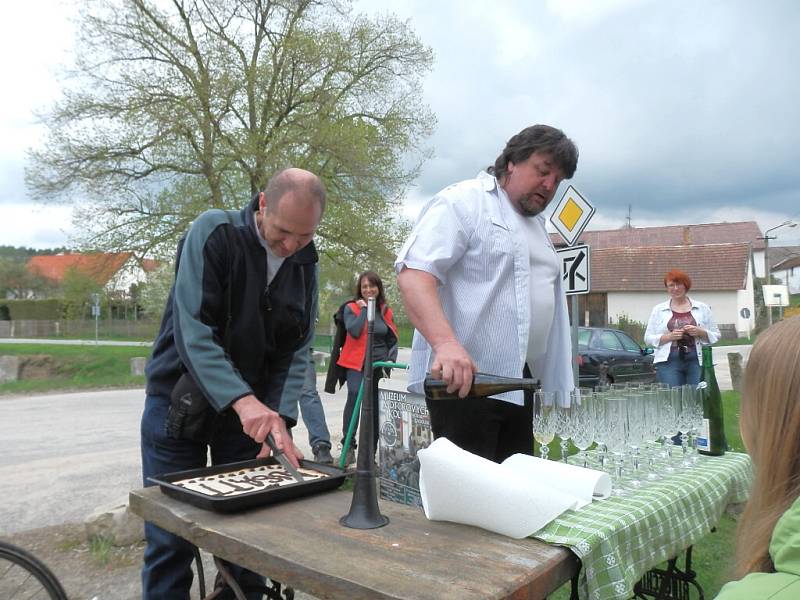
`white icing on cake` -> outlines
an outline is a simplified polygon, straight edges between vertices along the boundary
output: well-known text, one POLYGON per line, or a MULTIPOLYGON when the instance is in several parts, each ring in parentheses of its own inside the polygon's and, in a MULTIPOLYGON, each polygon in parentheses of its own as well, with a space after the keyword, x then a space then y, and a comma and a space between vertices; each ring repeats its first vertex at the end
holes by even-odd
MULTIPOLYGON (((256 466, 255 467, 176 481, 172 484, 204 495, 216 497, 230 497, 260 490, 290 485, 298 482, 280 464, 256 466)), ((325 473, 305 468, 297 469, 306 481, 328 477, 325 473)))

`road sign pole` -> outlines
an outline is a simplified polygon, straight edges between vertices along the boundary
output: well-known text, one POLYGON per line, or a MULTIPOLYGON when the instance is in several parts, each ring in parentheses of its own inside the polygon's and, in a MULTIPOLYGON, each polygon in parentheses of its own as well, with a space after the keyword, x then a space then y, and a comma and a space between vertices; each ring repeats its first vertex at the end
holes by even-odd
POLYGON ((573 295, 570 297, 571 303, 571 313, 572 317, 571 332, 572 358, 572 362, 574 381, 574 385, 577 389, 579 386, 579 367, 577 357, 578 359, 578 337, 579 315, 579 302, 578 295, 573 295))
POLYGON ((565 293, 571 297, 571 321, 572 366, 575 388, 579 386, 578 344, 579 310, 578 294, 587 294, 590 290, 590 254, 588 245, 575 245, 581 234, 595 212, 595 207, 570 184, 556 205, 551 216, 550 221, 556 230, 566 242, 568 247, 557 251, 561 261, 561 272, 565 293))

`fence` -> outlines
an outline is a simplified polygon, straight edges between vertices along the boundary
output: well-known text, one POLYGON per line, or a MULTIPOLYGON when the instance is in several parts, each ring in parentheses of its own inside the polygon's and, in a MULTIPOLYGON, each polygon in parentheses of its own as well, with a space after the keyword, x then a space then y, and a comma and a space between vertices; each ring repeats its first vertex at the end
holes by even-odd
MULTIPOLYGON (((0 338, 64 338, 95 339, 95 320, 86 319, 84 320, 22 320, 0 321, 0 338)), ((101 319, 97 321, 97 337, 104 339, 126 339, 151 340, 155 337, 158 327, 158 322, 147 320, 101 319)))
MULTIPOLYGON (((95 321, 90 319, 83 320, 22 320, 0 321, 0 341, 4 338, 46 338, 95 339, 95 321)), ((99 339, 128 339, 152 341, 155 337, 160 323, 148 320, 101 319, 97 323, 97 334, 99 339)), ((327 333, 317 332, 313 342, 313 346, 316 350, 331 353, 333 335, 327 333)))

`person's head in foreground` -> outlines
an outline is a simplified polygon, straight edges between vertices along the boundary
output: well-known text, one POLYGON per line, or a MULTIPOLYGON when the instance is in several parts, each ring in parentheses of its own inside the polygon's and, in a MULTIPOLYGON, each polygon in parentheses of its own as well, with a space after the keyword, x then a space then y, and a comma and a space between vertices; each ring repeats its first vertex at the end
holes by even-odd
POLYGON ((740 521, 737 533, 736 576, 746 579, 726 585, 721 592, 720 598, 800 598, 800 464, 800 315, 775 324, 760 335, 751 352, 746 370, 741 405, 740 428, 743 441, 754 465, 755 478, 749 501, 740 521))

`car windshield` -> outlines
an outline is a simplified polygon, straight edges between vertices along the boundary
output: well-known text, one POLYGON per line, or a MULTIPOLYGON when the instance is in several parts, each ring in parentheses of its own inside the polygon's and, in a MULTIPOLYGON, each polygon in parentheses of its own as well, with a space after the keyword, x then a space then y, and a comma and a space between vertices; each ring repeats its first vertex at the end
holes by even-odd
POLYGON ((617 332, 617 335, 620 339, 626 351, 640 353, 642 348, 631 338, 626 334, 622 332, 617 332))
POLYGON ((604 330, 597 333, 592 341, 592 347, 601 348, 620 351, 624 349, 620 341, 612 331, 604 330))

